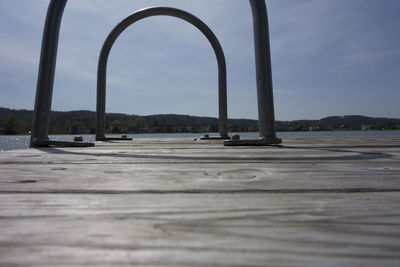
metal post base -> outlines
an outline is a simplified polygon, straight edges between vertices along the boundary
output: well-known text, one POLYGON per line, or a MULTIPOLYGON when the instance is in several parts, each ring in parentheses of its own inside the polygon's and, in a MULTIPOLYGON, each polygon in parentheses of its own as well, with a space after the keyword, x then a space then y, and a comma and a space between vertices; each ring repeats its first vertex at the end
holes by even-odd
POLYGON ((31 147, 75 147, 94 147, 95 145, 94 143, 82 142, 78 142, 58 141, 46 140, 43 140, 39 141, 34 141, 31 143, 31 147))
POLYGON ((134 139, 132 138, 124 138, 120 137, 122 138, 114 137, 116 138, 112 137, 110 138, 106 138, 106 141, 131 141, 134 139))
POLYGON ((229 140, 231 139, 228 135, 224 136, 210 136, 207 134, 205 135, 201 137, 200 136, 200 140, 229 140))
POLYGON ((261 146, 276 145, 281 143, 283 141, 279 138, 274 137, 272 138, 264 138, 256 139, 230 140, 224 141, 224 146, 261 146))
POLYGON ((103 136, 105 137, 96 137, 96 141, 132 141, 133 139, 134 138, 122 137, 107 137, 103 136))

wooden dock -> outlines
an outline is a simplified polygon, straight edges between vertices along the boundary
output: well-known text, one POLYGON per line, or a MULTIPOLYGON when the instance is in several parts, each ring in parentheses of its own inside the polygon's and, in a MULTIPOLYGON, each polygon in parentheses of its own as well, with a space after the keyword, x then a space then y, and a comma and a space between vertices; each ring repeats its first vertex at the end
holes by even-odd
POLYGON ((97 142, 93 148, 49 148, 0 152, 0 266, 36 265, 43 266, 105 265, 110 266, 327 266, 400 266, 400 137, 380 137, 370 138, 350 137, 345 139, 329 138, 286 138, 282 146, 260 147, 223 147, 220 141, 202 141, 190 139, 145 139, 130 141, 97 142))

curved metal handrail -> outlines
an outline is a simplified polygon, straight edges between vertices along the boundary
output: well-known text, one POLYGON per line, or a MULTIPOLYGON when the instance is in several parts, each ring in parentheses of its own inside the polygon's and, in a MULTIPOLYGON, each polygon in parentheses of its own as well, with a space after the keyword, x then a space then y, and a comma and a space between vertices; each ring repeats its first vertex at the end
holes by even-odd
POLYGON ((219 87, 218 91, 219 103, 219 126, 220 138, 228 138, 227 111, 227 93, 226 62, 223 50, 217 38, 210 28, 205 23, 195 16, 185 11, 179 9, 167 7, 153 7, 140 10, 128 16, 115 26, 106 39, 102 47, 98 63, 97 82, 97 111, 96 134, 96 141, 107 140, 104 133, 105 125, 106 78, 107 64, 110 52, 115 42, 123 31, 136 22, 145 18, 156 16, 172 16, 187 21, 201 31, 209 41, 215 52, 218 63, 218 80, 219 87))
MULTIPOLYGON (((46 18, 43 36, 36 94, 32 125, 31 142, 31 147, 47 145, 51 143, 56 145, 55 141, 51 142, 48 137, 53 87, 57 53, 59 34, 61 20, 63 15, 63 11, 68 0, 50 0, 46 18)), ((275 120, 274 113, 272 80, 268 22, 265 0, 249 0, 252 9, 255 51, 257 82, 257 90, 260 136, 262 140, 258 145, 271 144, 281 143, 281 140, 276 137, 275 127, 274 124, 275 120)))

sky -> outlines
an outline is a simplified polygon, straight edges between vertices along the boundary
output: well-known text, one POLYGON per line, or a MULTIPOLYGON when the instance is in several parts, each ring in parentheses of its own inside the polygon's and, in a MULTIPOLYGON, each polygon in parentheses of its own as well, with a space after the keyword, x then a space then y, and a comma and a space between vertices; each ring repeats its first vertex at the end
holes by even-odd
MULTIPOLYGON (((380 117, 400 118, 400 0, 266 0, 269 17, 275 110, 276 120, 316 119, 336 115, 362 115, 380 117)), ((226 57, 228 81, 228 117, 258 119, 251 9, 248 0, 68 0, 61 27, 52 109, 60 111, 96 109, 96 84, 97 62, 102 44, 113 27, 130 14, 142 8, 154 6, 165 6, 183 9, 198 17, 212 29, 222 45, 226 57)), ((122 33, 112 49, 108 63, 106 111, 140 115, 161 114, 179 114, 218 117, 218 73, 216 57, 207 39, 192 25, 176 18, 159 16, 144 19, 132 25, 122 33)), ((0 107, 19 109, 33 109, 42 35, 48 0, 0 0, 0 107)))

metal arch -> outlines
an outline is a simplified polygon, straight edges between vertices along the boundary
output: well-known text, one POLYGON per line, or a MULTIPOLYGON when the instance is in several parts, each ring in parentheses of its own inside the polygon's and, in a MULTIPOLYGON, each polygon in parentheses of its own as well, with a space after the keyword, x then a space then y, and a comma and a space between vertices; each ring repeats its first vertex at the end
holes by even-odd
POLYGON ((115 26, 106 39, 101 50, 98 66, 97 79, 97 111, 96 134, 96 141, 107 140, 104 133, 105 125, 106 79, 107 63, 110 52, 115 42, 123 31, 136 22, 145 18, 156 16, 172 16, 187 21, 201 31, 209 41, 214 50, 218 63, 218 80, 219 87, 218 91, 219 103, 219 130, 221 139, 228 139, 227 110, 227 93, 226 62, 223 50, 217 38, 210 28, 205 23, 195 16, 185 11, 179 9, 167 7, 154 7, 140 10, 130 15, 115 26))
MULTIPOLYGON (((50 0, 46 18, 43 36, 39 69, 34 111, 33 116, 31 139, 31 147, 45 145, 50 142, 48 137, 52 95, 56 62, 58 43, 60 25, 64 9, 68 0, 50 0)), ((252 9, 253 19, 254 40, 256 61, 257 88, 259 119, 260 137, 265 141, 264 144, 280 143, 282 141, 277 138, 274 125, 275 121, 274 115, 271 65, 269 41, 269 37, 268 20, 265 0, 249 0, 252 9)))

